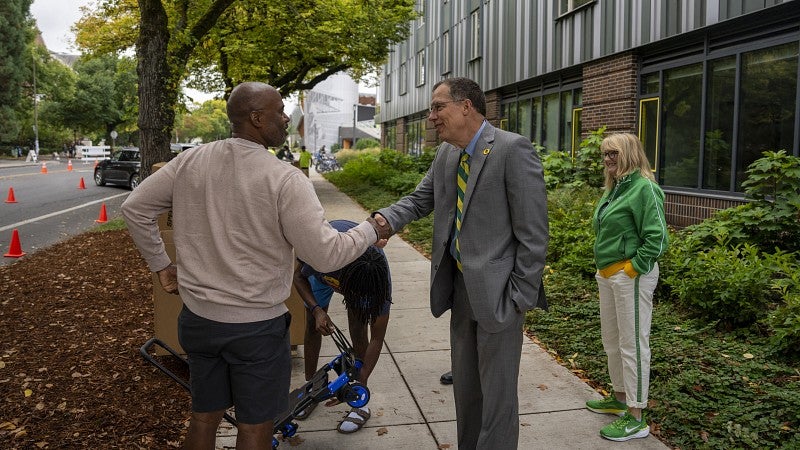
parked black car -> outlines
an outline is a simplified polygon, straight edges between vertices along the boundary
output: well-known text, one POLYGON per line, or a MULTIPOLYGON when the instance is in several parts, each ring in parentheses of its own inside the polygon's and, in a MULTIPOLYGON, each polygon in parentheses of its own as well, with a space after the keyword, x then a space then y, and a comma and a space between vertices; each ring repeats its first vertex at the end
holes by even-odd
POLYGON ((94 180, 97 186, 105 186, 107 183, 127 186, 132 190, 136 188, 140 181, 140 173, 141 161, 139 148, 134 147, 127 147, 119 150, 113 153, 110 159, 102 160, 98 163, 94 170, 94 180))

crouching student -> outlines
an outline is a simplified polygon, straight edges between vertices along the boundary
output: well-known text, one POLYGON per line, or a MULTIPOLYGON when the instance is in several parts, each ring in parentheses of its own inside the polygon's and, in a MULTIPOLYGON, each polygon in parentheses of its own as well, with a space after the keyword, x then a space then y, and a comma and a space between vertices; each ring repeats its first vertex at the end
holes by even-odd
MULTIPOLYGON (((310 380, 318 369, 318 364, 322 335, 330 335, 333 330, 333 323, 327 313, 330 301, 334 292, 341 293, 347 311, 349 332, 356 357, 364 363, 356 379, 365 386, 380 356, 388 324, 391 301, 391 279, 387 260, 383 251, 379 247, 371 246, 357 259, 338 271, 329 273, 321 273, 302 261, 297 265, 294 277, 295 286, 306 307, 306 329, 304 340, 305 380, 310 380)), ((342 433, 353 433, 361 429, 371 415, 368 406, 352 408, 339 423, 337 430, 342 433)), ((329 223, 337 230, 345 231, 358 224, 344 220, 334 220, 329 223)), ((313 403, 295 418, 302 421, 309 416, 317 404, 313 403)), ((340 402, 331 398, 325 406, 334 406, 340 402)))

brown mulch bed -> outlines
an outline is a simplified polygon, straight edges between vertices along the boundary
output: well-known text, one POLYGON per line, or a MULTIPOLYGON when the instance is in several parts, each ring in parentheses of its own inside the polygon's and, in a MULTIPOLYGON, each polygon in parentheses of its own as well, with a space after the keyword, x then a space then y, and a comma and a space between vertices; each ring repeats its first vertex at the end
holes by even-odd
MULTIPOLYGON (((138 350, 154 333, 152 278, 126 230, 84 234, 26 256, 11 265, 0 267, 0 448, 178 448, 185 435, 190 405, 189 395, 184 389, 142 358, 138 350)), ((183 373, 180 362, 164 357, 162 362, 177 372, 183 373)))

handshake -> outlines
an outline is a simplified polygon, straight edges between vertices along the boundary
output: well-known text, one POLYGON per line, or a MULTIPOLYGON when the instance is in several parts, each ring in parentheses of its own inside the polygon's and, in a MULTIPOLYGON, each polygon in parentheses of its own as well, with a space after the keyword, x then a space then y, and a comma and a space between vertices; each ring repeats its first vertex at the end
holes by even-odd
POLYGON ((380 213, 374 213, 366 219, 373 227, 375 231, 378 236, 378 241, 384 240, 388 240, 395 232, 391 227, 388 222, 380 213))

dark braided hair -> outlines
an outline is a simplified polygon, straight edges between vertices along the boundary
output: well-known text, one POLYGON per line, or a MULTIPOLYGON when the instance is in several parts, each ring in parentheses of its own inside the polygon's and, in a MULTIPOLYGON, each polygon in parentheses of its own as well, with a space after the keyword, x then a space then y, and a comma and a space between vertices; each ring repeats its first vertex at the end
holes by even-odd
POLYGON ((384 255, 371 245, 364 254, 341 270, 339 289, 343 296, 343 302, 348 311, 351 311, 360 322, 366 324, 372 324, 380 314, 386 301, 391 301, 390 294, 388 270, 388 263, 384 255))

